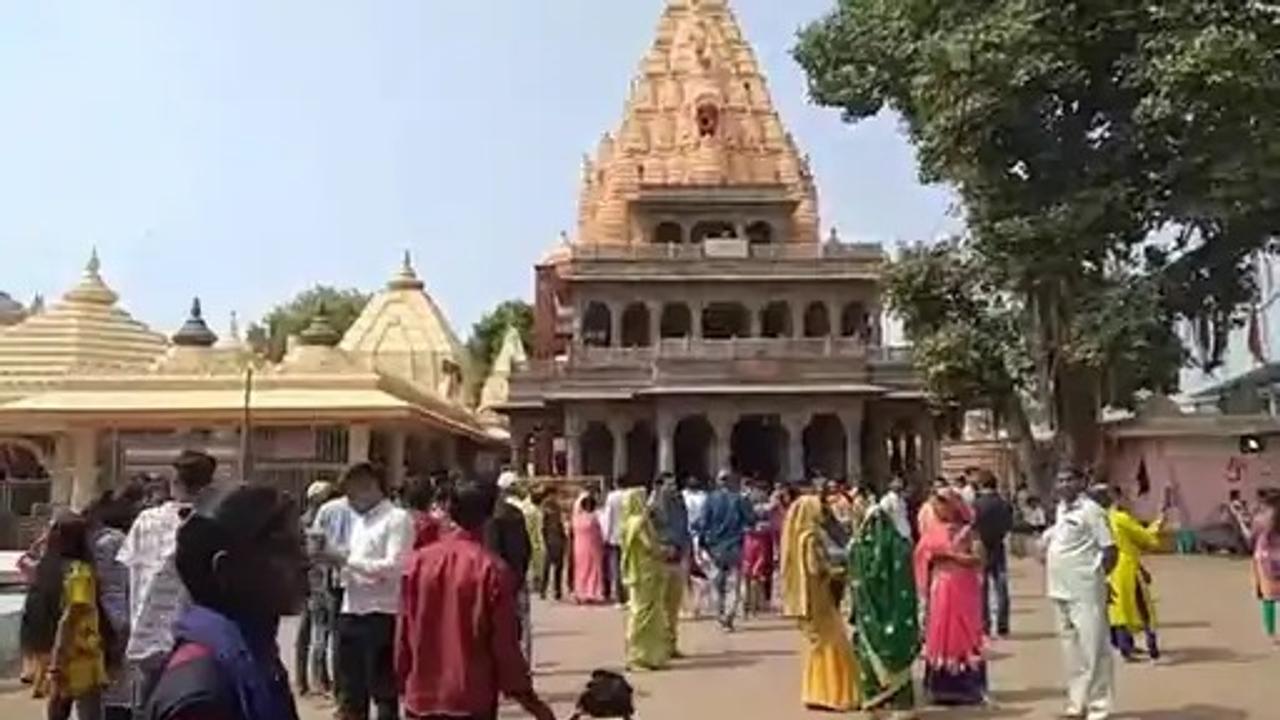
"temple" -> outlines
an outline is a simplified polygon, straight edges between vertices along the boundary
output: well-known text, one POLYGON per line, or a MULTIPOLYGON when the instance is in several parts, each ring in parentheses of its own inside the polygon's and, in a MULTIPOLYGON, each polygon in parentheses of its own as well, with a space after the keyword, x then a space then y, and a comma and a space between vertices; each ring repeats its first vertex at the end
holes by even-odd
POLYGON ((0 489, 6 514, 38 517, 50 506, 82 507, 101 490, 139 473, 165 473, 178 449, 199 447, 218 457, 223 476, 273 483, 299 494, 312 480, 335 479, 347 464, 367 459, 385 463, 395 484, 412 474, 496 466, 507 440, 504 423, 481 419, 466 395, 468 355, 406 258, 383 290, 375 295, 345 334, 336 332, 322 306, 279 363, 271 363, 249 349, 234 326, 222 340, 206 324, 198 298, 192 304, 187 321, 168 339, 128 315, 102 277, 96 252, 79 283, 49 308, 0 329, 0 489))
POLYGON ((772 481, 812 475, 882 482, 893 472, 931 478, 938 465, 937 439, 922 383, 904 350, 885 347, 880 296, 886 256, 878 245, 842 244, 834 232, 821 242, 817 190, 807 159, 784 128, 752 50, 725 0, 669 0, 659 22, 656 41, 639 66, 617 133, 604 135, 594 156, 584 162, 576 238, 564 237, 535 268, 536 298, 535 337, 530 358, 511 373, 509 399, 498 408, 509 416, 513 451, 517 464, 536 473, 649 480, 658 470, 706 478, 725 468, 772 481))

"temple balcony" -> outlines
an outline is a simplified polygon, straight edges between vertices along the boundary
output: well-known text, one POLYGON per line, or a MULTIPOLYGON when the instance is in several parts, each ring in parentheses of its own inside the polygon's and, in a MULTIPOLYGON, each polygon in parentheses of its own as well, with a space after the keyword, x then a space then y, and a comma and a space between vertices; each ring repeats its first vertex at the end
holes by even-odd
POLYGON ((741 238, 717 238, 698 243, 634 244, 630 245, 583 244, 571 246, 561 276, 569 281, 637 281, 701 279, 734 281, 759 279, 768 280, 877 280, 882 276, 886 257, 878 244, 808 243, 753 244, 741 238))

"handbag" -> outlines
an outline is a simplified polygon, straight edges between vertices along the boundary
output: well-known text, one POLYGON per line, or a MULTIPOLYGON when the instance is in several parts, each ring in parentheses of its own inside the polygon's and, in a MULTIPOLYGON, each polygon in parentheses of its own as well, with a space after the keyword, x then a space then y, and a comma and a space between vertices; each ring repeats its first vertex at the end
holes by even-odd
POLYGON ((606 670, 596 670, 592 674, 585 690, 578 698, 576 711, 570 720, 579 720, 583 718, 612 718, 620 720, 631 720, 634 714, 633 689, 623 675, 606 670))

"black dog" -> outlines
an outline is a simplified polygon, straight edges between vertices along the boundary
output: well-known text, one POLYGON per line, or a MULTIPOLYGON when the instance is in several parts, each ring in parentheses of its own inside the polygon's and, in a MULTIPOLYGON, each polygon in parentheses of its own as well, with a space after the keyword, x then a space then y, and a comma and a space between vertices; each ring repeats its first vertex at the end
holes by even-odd
POLYGON ((592 674, 585 691, 581 694, 577 702, 576 711, 571 720, 579 720, 583 718, 608 718, 622 720, 632 720, 634 712, 633 697, 633 690, 624 676, 614 672, 603 670, 596 670, 592 674))

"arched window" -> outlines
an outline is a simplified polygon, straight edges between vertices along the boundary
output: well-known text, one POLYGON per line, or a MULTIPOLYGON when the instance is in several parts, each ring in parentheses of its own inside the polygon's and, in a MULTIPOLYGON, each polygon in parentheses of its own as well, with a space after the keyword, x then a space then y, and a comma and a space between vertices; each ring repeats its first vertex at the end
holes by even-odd
POLYGON ((867 322, 867 316, 864 306, 858 302, 850 302, 844 306, 841 316, 841 337, 865 337, 867 322))
POLYGON ((625 310, 622 317, 621 341, 622 347, 647 347, 651 345, 652 341, 650 337, 650 314, 647 306, 643 303, 632 303, 625 310))
POLYGON ((698 244, 703 243, 706 239, 731 238, 736 237, 736 231, 734 225, 730 223, 722 221, 704 221, 696 224, 691 233, 691 242, 698 244))
POLYGON ((810 338, 828 337, 831 333, 831 322, 826 304, 822 302, 812 302, 807 307, 804 316, 804 337, 810 338))
POLYGON ((780 338, 791 337, 793 333, 791 311, 789 305, 783 301, 774 301, 765 306, 761 311, 761 337, 768 338, 780 338))
POLYGON ((750 337, 750 313, 743 305, 736 303, 721 303, 708 303, 703 312, 703 337, 707 339, 726 339, 738 337, 750 337))
POLYGON ((766 245, 773 243, 773 228, 769 223, 762 221, 757 221, 747 226, 746 231, 747 239, 751 245, 766 245))
POLYGON ((600 302, 593 302, 587 305, 582 324, 582 343, 587 346, 606 347, 612 344, 612 316, 608 306, 600 302))
POLYGON ((688 337, 692 335, 692 315, 688 306, 683 304, 673 303, 664 306, 660 321, 660 334, 663 339, 688 337))
POLYGON ((655 227, 652 240, 656 244, 678 244, 683 242, 683 228, 678 223, 672 222, 663 222, 655 227))

